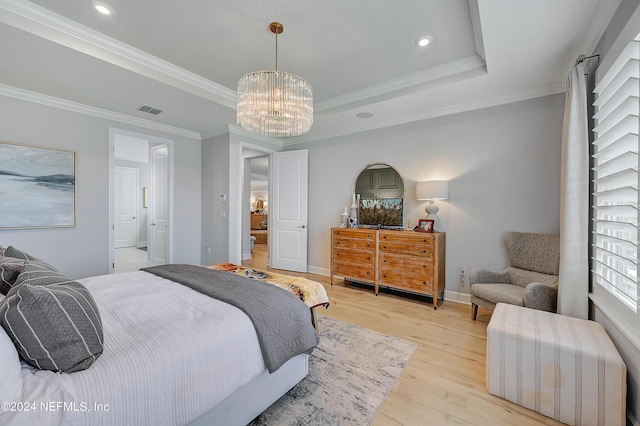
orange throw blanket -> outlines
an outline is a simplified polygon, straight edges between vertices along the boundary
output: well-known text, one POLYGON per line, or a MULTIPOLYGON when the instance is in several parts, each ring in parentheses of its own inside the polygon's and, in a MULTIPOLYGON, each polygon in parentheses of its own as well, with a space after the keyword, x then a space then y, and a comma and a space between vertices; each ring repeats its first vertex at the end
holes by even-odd
POLYGON ((267 271, 261 271, 229 263, 215 264, 207 268, 230 272, 239 275, 263 281, 272 284, 288 291, 303 302, 310 308, 321 306, 329 307, 330 302, 324 286, 316 281, 312 281, 302 277, 298 277, 275 273, 267 271))

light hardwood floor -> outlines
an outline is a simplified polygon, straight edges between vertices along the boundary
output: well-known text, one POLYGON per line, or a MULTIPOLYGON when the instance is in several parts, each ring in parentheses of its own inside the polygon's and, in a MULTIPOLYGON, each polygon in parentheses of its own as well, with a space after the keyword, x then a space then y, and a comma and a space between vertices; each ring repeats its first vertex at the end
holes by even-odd
MULTIPOLYGON (((470 319, 470 306, 446 301, 435 311, 429 299, 417 300, 381 291, 377 298, 370 287, 361 287, 339 281, 331 287, 329 277, 310 274, 299 274, 286 271, 277 272, 303 276, 322 283, 327 290, 331 303, 330 308, 320 310, 319 314, 333 317, 390 335, 417 343, 419 347, 373 421, 374 426, 397 425, 561 425, 554 420, 489 394, 485 385, 485 363, 486 327, 490 318, 490 313, 481 309, 475 322, 470 319)), ((266 247, 256 246, 253 259, 243 262, 243 265, 266 270, 266 247)), ((318 324, 322 329, 322 316, 318 324)))

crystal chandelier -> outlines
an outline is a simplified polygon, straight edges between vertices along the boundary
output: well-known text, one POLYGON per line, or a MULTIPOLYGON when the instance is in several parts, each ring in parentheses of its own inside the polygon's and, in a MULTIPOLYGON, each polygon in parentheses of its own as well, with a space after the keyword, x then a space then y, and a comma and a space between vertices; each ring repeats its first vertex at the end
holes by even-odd
POLYGON ((258 71, 247 74, 238 81, 237 123, 243 128, 252 132, 275 137, 289 137, 303 135, 309 131, 313 123, 313 97, 311 85, 304 79, 292 73, 278 71, 278 51, 277 36, 283 32, 283 25, 278 22, 271 22, 270 31, 276 35, 276 70, 258 71))

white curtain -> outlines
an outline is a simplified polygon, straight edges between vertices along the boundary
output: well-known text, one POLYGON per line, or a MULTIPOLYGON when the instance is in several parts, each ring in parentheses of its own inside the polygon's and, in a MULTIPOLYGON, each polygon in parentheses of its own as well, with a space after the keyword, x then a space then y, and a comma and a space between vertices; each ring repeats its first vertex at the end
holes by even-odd
POLYGON ((572 68, 567 87, 562 144, 561 205, 560 232, 560 265, 558 295, 558 313, 584 319, 588 318, 589 267, 588 250, 589 224, 589 150, 587 104, 587 91, 583 64, 579 63, 572 68))

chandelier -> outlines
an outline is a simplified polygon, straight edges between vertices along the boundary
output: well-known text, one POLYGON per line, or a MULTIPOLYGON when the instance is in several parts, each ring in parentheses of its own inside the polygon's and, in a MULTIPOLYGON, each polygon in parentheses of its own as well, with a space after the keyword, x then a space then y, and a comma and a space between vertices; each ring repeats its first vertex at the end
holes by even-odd
POLYGON ((237 122, 242 128, 252 132, 275 137, 289 137, 303 135, 309 131, 313 123, 313 97, 311 85, 304 79, 292 73, 278 71, 278 49, 277 36, 283 32, 283 25, 278 22, 271 22, 270 31, 276 35, 276 70, 258 71, 247 74, 240 79, 238 85, 237 122))

